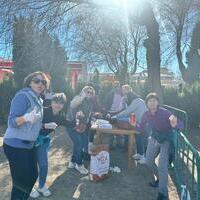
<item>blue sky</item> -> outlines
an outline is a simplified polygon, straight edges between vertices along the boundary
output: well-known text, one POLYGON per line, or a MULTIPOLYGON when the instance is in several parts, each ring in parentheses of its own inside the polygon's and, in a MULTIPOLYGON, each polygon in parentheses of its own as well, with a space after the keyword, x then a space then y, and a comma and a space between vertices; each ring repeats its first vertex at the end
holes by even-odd
MULTIPOLYGON (((130 10, 130 5, 132 5, 132 9, 135 9, 141 6, 142 0, 101 0, 102 1, 96 0, 92 0, 96 3, 101 6, 105 6, 106 9, 110 8, 111 9, 117 9, 120 7, 124 12, 128 7, 130 10), (130 3, 131 1, 131 4, 128 4, 128 2, 130 3)), ((162 67, 166 67, 168 68, 178 75, 181 72, 179 72, 177 60, 175 55, 172 57, 169 58, 171 59, 169 63, 163 62, 161 64, 162 67)), ((0 57, 11 58, 12 58, 12 48, 11 46, 7 47, 7 46, 0 43, 0 57)), ((170 44, 170 39, 166 37, 162 37, 162 41, 163 41, 161 45, 161 50, 167 49, 167 48, 170 44)), ((169 50, 162 54, 162 61, 164 61, 166 57, 169 53, 169 50)), ((101 66, 102 71, 106 71, 106 67, 105 66, 101 66)), ((74 54, 71 54, 71 56, 72 60, 76 60, 76 57, 72 56, 74 54)), ((143 63, 144 68, 146 64, 144 60, 143 63)), ((140 68, 142 69, 138 69, 138 71, 142 71, 144 69, 140 68)), ((187 49, 185 49, 183 56, 184 58, 184 55, 187 49)), ((144 50, 144 55, 141 56, 145 57, 145 52, 144 50)), ((61 38, 61 42, 65 43, 61 38)))

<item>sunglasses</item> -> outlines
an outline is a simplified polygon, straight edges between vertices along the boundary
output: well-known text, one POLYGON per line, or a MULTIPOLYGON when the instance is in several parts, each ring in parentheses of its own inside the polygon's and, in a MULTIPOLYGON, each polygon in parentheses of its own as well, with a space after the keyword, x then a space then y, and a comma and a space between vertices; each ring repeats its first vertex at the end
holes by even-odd
POLYGON ((47 81, 43 79, 35 78, 33 78, 32 81, 36 84, 42 83, 45 87, 47 85, 47 81))
POLYGON ((55 98, 51 100, 53 101, 51 102, 55 102, 55 103, 64 105, 65 103, 66 102, 62 99, 58 98, 59 99, 55 98))
POLYGON ((88 94, 93 95, 93 92, 91 91, 87 91, 88 94))

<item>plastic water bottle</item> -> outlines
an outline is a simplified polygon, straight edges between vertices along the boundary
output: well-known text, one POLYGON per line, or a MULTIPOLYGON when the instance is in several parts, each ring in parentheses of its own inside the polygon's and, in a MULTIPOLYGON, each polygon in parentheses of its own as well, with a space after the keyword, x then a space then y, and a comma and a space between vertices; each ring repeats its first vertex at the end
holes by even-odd
POLYGON ((187 189, 186 185, 181 185, 182 190, 181 193, 181 200, 191 200, 189 192, 187 189))

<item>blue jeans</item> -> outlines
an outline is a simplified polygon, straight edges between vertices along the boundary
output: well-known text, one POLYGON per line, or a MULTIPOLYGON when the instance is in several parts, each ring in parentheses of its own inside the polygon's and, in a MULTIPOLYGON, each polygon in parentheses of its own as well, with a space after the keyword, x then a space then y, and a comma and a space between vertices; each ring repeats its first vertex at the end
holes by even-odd
POLYGON ((45 184, 48 172, 48 154, 49 144, 50 140, 43 143, 43 144, 36 147, 37 159, 39 175, 39 188, 42 188, 45 184))
POLYGON ((87 129, 85 132, 81 133, 77 132, 74 128, 66 128, 67 131, 73 143, 73 152, 71 160, 71 162, 75 163, 79 165, 82 165, 84 157, 84 153, 87 154, 88 152, 88 136, 87 129))
POLYGON ((143 133, 139 133, 141 134, 136 134, 135 138, 136 140, 137 153, 141 155, 145 154, 146 153, 147 143, 147 139, 143 133))

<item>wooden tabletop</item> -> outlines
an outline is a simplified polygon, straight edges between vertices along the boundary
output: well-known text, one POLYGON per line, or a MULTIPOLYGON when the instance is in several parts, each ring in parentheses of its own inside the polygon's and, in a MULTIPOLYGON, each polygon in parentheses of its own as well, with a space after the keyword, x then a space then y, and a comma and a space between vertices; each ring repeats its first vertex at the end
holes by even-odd
POLYGON ((114 127, 111 129, 98 128, 96 125, 92 125, 91 128, 91 130, 95 130, 99 132, 106 133, 114 134, 119 135, 117 134, 122 135, 131 135, 138 134, 139 132, 133 129, 129 130, 123 129, 121 129, 114 127))

